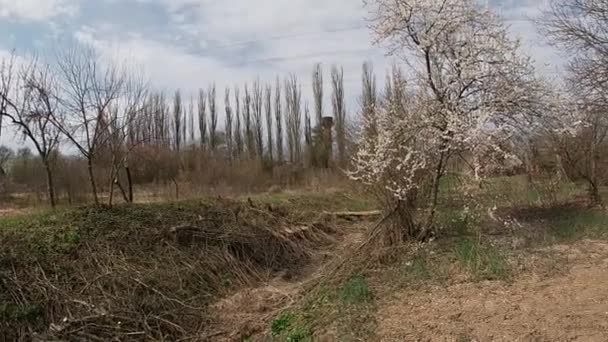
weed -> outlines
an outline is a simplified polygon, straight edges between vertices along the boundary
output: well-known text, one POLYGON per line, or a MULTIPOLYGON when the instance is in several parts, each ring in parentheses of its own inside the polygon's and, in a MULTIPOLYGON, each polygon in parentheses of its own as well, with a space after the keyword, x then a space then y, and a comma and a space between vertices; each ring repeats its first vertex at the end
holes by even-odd
POLYGON ((305 327, 298 326, 290 331, 286 339, 287 342, 298 342, 311 341, 311 337, 312 335, 311 330, 305 327))
POLYGON ((295 319, 295 315, 290 312, 285 312, 273 321, 271 327, 271 331, 273 336, 278 336, 284 333, 290 328, 292 324, 295 319))
POLYGON ((506 259, 502 253, 494 247, 488 246, 483 246, 478 242, 467 238, 463 238, 457 244, 455 250, 456 255, 460 264, 467 269, 474 275, 479 278, 490 279, 504 279, 508 278, 509 270, 506 259))
POLYGON ((338 292, 340 300, 344 303, 353 304, 358 304, 366 302, 371 298, 371 293, 367 281, 364 276, 360 275, 356 275, 350 279, 340 288, 338 292))

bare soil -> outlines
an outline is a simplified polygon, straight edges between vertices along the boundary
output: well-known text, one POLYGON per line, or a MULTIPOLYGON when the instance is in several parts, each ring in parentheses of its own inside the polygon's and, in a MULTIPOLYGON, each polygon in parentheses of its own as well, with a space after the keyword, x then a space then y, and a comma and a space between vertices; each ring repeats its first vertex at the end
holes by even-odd
POLYGON ((242 341, 247 338, 255 337, 251 340, 260 341, 269 340, 268 331, 270 324, 280 313, 296 304, 299 298, 313 282, 325 275, 325 267, 336 260, 346 256, 364 240, 367 223, 348 223, 344 221, 336 227, 339 235, 335 244, 317 253, 311 263, 296 276, 292 276, 285 274, 274 277, 260 286, 242 289, 231 296, 223 299, 213 305, 211 310, 215 313, 212 332, 206 337, 214 341, 242 341))
POLYGON ((555 257, 564 258, 568 261, 563 267, 570 267, 566 271, 546 277, 535 273, 520 275, 510 283, 500 282, 462 283, 430 288, 425 291, 404 290, 379 301, 377 341, 608 341, 608 242, 585 240, 571 245, 557 245, 543 251, 555 257))

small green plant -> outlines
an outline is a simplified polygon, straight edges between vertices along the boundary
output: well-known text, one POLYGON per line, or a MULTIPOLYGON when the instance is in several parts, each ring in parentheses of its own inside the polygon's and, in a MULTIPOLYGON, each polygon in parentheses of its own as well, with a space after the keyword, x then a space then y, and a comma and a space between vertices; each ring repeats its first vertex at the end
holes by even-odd
POLYGON ((297 342, 310 341, 311 336, 312 334, 309 328, 305 326, 296 325, 296 315, 291 312, 285 312, 278 317, 272 322, 271 329, 272 336, 277 337, 284 337, 286 342, 297 342))
POLYGON ((311 336, 312 336, 311 332, 308 328, 299 326, 290 331, 286 339, 287 342, 298 342, 311 341, 311 336))
POLYGON ((271 331, 273 336, 278 336, 282 334, 288 330, 291 326, 295 318, 294 314, 290 312, 285 312, 273 321, 271 327, 271 331))
POLYGON ((508 277, 509 270, 507 262, 503 254, 495 248, 490 246, 483 246, 477 241, 466 238, 460 240, 456 246, 455 252, 460 264, 474 275, 477 277, 487 279, 504 279, 508 277))
POLYGON ((356 275, 349 280, 338 290, 339 297, 343 303, 355 304, 359 304, 368 301, 371 297, 371 293, 367 281, 364 276, 360 275, 356 275))

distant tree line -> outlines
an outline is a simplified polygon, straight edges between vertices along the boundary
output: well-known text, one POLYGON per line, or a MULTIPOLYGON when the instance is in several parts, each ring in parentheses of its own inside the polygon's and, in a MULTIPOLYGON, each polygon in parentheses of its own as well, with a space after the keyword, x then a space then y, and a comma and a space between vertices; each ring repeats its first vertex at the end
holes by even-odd
MULTIPOLYGON (((266 84, 259 78, 251 83, 224 89, 222 106, 215 84, 199 89, 196 96, 187 96, 179 89, 170 95, 152 88, 144 75, 125 64, 102 62, 93 49, 80 47, 60 53, 54 61, 28 60, 15 56, 2 62, 0 66, 0 115, 18 136, 32 146, 37 160, 35 164, 44 171, 46 194, 49 204, 54 207, 57 202, 56 185, 59 160, 76 160, 84 169, 91 198, 95 204, 114 204, 116 193, 127 202, 134 201, 134 184, 172 182, 179 197, 179 180, 187 174, 191 180, 199 179, 211 165, 243 173, 242 169, 254 165, 272 178, 273 171, 289 169, 291 173, 313 168, 341 170, 347 167, 352 146, 352 128, 347 122, 343 69, 333 65, 330 71, 330 89, 325 90, 322 64, 315 65, 311 74, 313 93, 312 108, 302 95, 302 84, 295 74, 266 84), (331 105, 324 105, 324 95, 331 92, 331 105)), ((372 110, 376 89, 368 85, 374 77, 369 64, 364 65, 364 111, 372 110)))

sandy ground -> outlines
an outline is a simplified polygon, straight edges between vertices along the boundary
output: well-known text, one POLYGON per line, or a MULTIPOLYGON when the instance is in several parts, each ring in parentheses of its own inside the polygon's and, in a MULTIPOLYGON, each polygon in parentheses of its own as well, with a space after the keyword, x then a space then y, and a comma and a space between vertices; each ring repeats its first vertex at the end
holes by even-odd
POLYGON ((586 240, 571 246, 556 246, 551 248, 554 253, 567 257, 571 268, 563 275, 558 275, 544 279, 533 274, 517 279, 511 284, 496 282, 466 283, 434 288, 421 292, 403 291, 379 303, 377 341, 608 341, 608 243, 586 240))

